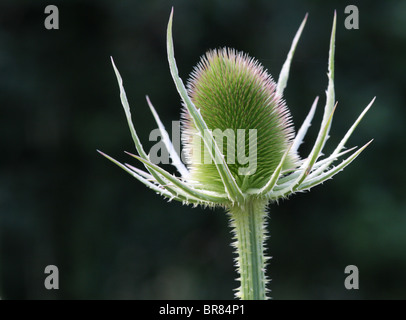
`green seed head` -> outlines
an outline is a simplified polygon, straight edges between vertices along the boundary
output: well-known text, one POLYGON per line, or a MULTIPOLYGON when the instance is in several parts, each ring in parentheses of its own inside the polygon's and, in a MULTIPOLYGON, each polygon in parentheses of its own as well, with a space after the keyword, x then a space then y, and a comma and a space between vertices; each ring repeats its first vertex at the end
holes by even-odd
MULTIPOLYGON (((289 111, 282 97, 276 95, 276 83, 259 62, 246 54, 227 48, 219 50, 213 50, 206 53, 194 69, 188 82, 188 94, 205 121, 209 129, 213 131, 213 135, 237 183, 243 191, 252 188, 260 188, 264 186, 276 168, 289 145, 294 135, 289 111)), ((208 148, 204 144, 188 111, 185 107, 182 114, 183 122, 182 139, 184 144, 190 172, 189 181, 215 191, 224 191, 224 187, 215 165, 210 159, 208 148)), ((294 154, 289 154, 284 167, 292 166, 296 158, 294 154)))

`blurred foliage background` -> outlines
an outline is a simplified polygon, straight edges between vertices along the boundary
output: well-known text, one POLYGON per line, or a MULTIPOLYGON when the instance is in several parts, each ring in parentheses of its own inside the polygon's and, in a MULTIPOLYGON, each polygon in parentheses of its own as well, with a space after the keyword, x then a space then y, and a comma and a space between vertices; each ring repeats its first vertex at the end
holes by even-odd
MULTIPOLYGON (((180 99, 170 77, 165 48, 166 26, 171 6, 175 6, 174 27, 175 50, 181 76, 186 79, 201 55, 208 49, 229 46, 247 52, 258 59, 277 78, 293 37, 307 11, 309 18, 295 55, 285 96, 297 128, 304 118, 315 96, 319 95, 323 106, 325 98, 328 46, 334 9, 338 15, 336 50, 336 97, 339 102, 327 148, 330 152, 358 115, 375 95, 377 100, 347 145, 361 145, 374 137, 374 142, 350 167, 330 181, 306 194, 299 194, 270 208, 268 248, 272 259, 268 267, 273 299, 406 299, 406 240, 405 157, 406 81, 406 1, 316 1, 216 0, 58 1, 60 30, 46 30, 44 26, 46 1, 3 1, 0 5, 0 297, 4 299, 232 299, 236 276, 227 217, 222 210, 205 210, 168 203, 98 154, 95 149, 100 149, 122 161, 136 163, 122 152, 134 149, 120 102, 118 87, 109 59, 112 55, 122 75, 132 109, 134 123, 148 151, 152 144, 148 139, 150 131, 156 127, 144 97, 149 94, 167 128, 180 117, 180 99), (346 30, 344 9, 348 4, 359 6, 360 30, 346 30), (59 267, 59 290, 46 290, 44 268, 51 263, 59 267), (360 275, 360 290, 345 290, 346 265, 357 265, 360 275)), ((306 143, 299 151, 305 156, 316 136, 322 112, 320 106, 306 143)))

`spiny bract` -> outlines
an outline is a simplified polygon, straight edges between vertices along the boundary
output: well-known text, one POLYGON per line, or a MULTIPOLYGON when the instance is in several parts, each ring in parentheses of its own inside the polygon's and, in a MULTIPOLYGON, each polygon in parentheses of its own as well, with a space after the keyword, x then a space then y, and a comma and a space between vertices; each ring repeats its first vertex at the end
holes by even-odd
MULTIPOLYGON (((206 53, 195 68, 187 84, 188 93, 196 108, 200 110, 202 117, 210 130, 220 133, 218 137, 214 135, 218 145, 222 145, 221 151, 237 183, 243 191, 250 188, 260 188, 264 186, 278 165, 283 155, 294 136, 290 114, 282 97, 276 94, 276 84, 270 75, 258 61, 241 52, 228 48, 213 50, 206 53), (247 168, 247 163, 241 163, 241 152, 248 157, 248 166, 255 162, 251 168, 247 168), (253 142, 249 140, 249 130, 255 130, 253 142), (251 169, 242 175, 240 168, 251 169), (242 135, 238 135, 238 130, 242 130, 242 135)), ((203 185, 208 189, 224 193, 224 186, 214 163, 206 163, 203 158, 209 154, 207 149, 204 145, 186 107, 183 107, 183 139, 190 172, 189 181, 197 185, 203 185)), ((293 153, 287 159, 285 166, 293 165, 294 161, 293 153)))

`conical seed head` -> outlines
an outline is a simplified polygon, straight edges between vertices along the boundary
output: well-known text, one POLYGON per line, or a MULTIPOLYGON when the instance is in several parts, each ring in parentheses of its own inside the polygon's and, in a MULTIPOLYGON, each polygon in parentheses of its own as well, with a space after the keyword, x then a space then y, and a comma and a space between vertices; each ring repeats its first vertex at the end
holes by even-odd
MULTIPOLYGON (((276 83, 259 62, 245 54, 237 52, 232 49, 225 48, 220 50, 213 50, 206 53, 194 69, 188 82, 188 94, 210 129, 237 183, 243 191, 252 188, 259 188, 264 186, 278 165, 293 136, 290 113, 282 98, 276 95, 276 83)), ((187 109, 183 107, 182 122, 182 139, 187 160, 190 171, 190 181, 207 189, 224 193, 224 187, 215 165, 210 158, 210 154, 201 137, 187 109)), ((294 165, 295 155, 289 155, 284 167, 294 165)))

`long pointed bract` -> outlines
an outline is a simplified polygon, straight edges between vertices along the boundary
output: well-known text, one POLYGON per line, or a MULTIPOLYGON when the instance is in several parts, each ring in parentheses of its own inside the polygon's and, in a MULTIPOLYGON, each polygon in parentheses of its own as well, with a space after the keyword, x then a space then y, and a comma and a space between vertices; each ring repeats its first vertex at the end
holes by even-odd
POLYGON ((128 124, 131 134, 133 140, 138 153, 139 153, 141 157, 145 158, 149 158, 148 157, 146 153, 143 148, 139 138, 134 127, 131 117, 131 113, 128 101, 121 76, 118 70, 115 65, 113 58, 111 56, 111 61, 116 75, 119 86, 120 92, 120 98, 124 109, 128 124))
POLYGON ((217 144, 211 132, 207 126, 199 111, 195 106, 188 95, 182 80, 178 74, 178 69, 175 61, 172 34, 173 7, 172 9, 167 29, 167 43, 168 59, 171 73, 177 89, 197 128, 200 133, 213 161, 215 164, 227 192, 232 201, 242 202, 244 200, 244 196, 232 174, 229 169, 224 156, 219 149, 217 144), (211 150, 212 145, 214 148, 214 154, 211 150))
POLYGON ((293 144, 291 148, 291 152, 295 153, 298 149, 300 145, 301 145, 309 127, 311 126, 311 122, 314 116, 318 101, 319 97, 316 97, 307 116, 304 121, 297 134, 295 137, 293 144))
MULTIPOLYGON (((331 33, 330 46, 329 50, 328 73, 328 85, 326 93, 326 101, 325 110, 323 115, 322 126, 323 127, 329 119, 329 117, 332 112, 335 105, 335 100, 334 77, 334 67, 335 45, 336 23, 336 10, 334 13, 333 25, 331 33)), ((327 134, 326 138, 323 142, 321 150, 322 150, 326 141, 327 140, 331 125, 331 121, 327 128, 327 134)))
POLYGON ((155 119, 161 134, 162 138, 162 139, 169 154, 172 160, 172 163, 176 168, 182 176, 184 178, 186 178, 189 174, 189 172, 185 166, 181 161, 179 156, 173 145, 165 128, 160 119, 158 114, 152 104, 148 96, 146 96, 146 99, 148 104, 155 119))
POLYGON ((284 90, 287 85, 289 74, 291 62, 298 42, 307 20, 308 14, 306 14, 304 19, 301 24, 294 38, 286 60, 282 67, 278 80, 276 92, 276 95, 282 96, 284 90))

